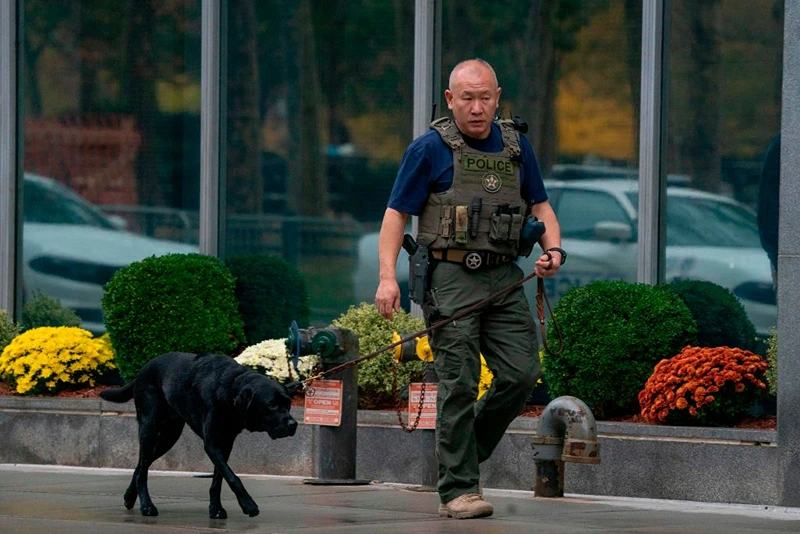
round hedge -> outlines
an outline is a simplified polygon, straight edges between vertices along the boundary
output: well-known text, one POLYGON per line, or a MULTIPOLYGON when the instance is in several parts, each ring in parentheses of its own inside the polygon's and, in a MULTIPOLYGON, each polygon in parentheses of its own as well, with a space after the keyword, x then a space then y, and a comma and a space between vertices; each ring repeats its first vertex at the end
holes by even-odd
POLYGON ((662 287, 616 281, 598 281, 568 291, 558 302, 553 311, 555 319, 549 321, 547 333, 550 347, 554 350, 557 345, 556 321, 563 334, 564 348, 561 356, 545 352, 543 360, 544 375, 552 398, 569 395, 579 397, 600 416, 631 414, 639 412, 637 396, 659 361, 677 355, 684 346, 696 343, 696 325, 689 310, 677 295, 662 287))
POLYGON ((300 327, 307 326, 309 319, 309 301, 303 276, 296 267, 277 256, 253 255, 232 256, 225 262, 235 279, 235 292, 239 305, 240 314, 244 322, 244 331, 248 346, 266 340, 286 337, 292 320, 296 320, 300 327))
POLYGON ((106 286, 102 302, 106 326, 116 353, 116 362, 123 377, 128 380, 134 377, 145 363, 154 357, 167 352, 177 351, 197 353, 229 353, 244 341, 243 327, 234 290, 235 283, 232 274, 221 260, 200 254, 170 254, 145 259, 118 270, 106 286))
POLYGON ((709 281, 690 280, 670 283, 666 286, 678 295, 690 310, 697 324, 698 332, 698 347, 720 347, 724 346, 756 352, 760 352, 760 346, 754 326, 748 317, 742 305, 729 289, 709 281))

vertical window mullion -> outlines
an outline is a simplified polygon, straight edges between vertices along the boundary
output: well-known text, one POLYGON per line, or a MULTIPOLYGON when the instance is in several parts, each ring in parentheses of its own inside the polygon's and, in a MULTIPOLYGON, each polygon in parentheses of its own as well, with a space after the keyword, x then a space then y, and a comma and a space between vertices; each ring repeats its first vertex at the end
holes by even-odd
POLYGON ((17 229, 18 215, 20 208, 17 204, 19 196, 18 192, 19 136, 17 81, 18 49, 17 0, 0 2, 0 222, 0 309, 6 310, 12 318, 14 317, 16 298, 17 255, 19 242, 17 229))
POLYGON ((203 254, 217 256, 221 255, 220 245, 221 213, 220 190, 220 150, 221 142, 220 111, 221 107, 220 56, 221 9, 220 0, 202 0, 201 114, 200 191, 200 220, 199 235, 200 249, 203 254))
POLYGON ((665 31, 665 16, 668 0, 643 0, 641 91, 640 149, 639 162, 639 201, 637 281, 641 283, 656 284, 664 280, 664 245, 665 227, 660 220, 665 200, 665 189, 662 177, 664 128, 663 119, 666 115, 664 107, 666 101, 664 97, 665 31))

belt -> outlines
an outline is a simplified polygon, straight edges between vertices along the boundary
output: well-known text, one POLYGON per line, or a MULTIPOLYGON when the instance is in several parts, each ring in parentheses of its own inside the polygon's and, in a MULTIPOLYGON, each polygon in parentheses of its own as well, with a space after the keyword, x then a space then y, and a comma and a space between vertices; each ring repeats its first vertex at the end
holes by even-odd
POLYGON ((459 249, 437 249, 430 252, 431 256, 437 260, 461 264, 469 270, 476 270, 485 266, 494 266, 514 261, 517 257, 504 255, 488 251, 471 251, 459 249))

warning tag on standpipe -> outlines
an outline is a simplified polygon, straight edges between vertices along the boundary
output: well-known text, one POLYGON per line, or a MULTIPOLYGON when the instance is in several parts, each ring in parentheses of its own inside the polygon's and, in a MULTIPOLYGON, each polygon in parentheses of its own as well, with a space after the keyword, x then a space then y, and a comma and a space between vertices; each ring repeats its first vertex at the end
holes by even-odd
MULTIPOLYGON (((435 429, 437 416, 437 383, 425 383, 425 387, 424 396, 422 400, 422 409, 419 422, 416 429, 435 429)), ((410 383, 409 391, 408 425, 412 425, 420 412, 419 409, 420 398, 422 393, 422 383, 410 383)))
POLYGON ((309 424, 329 426, 340 426, 342 417, 342 404, 343 382, 340 380, 315 380, 305 394, 304 415, 304 423, 309 424))

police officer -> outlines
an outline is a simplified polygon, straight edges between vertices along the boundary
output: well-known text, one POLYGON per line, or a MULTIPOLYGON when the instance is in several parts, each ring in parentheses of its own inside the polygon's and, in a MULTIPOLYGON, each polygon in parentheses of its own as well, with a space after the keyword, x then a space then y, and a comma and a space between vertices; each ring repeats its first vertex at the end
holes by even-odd
MULTIPOLYGON (((520 229, 529 214, 544 222, 546 230, 539 243, 545 252, 535 263, 536 276, 553 277, 565 260, 557 219, 551 208, 531 145, 508 121, 495 121, 501 91, 493 68, 480 58, 460 62, 451 73, 445 97, 454 119, 439 119, 432 124, 432 130, 413 141, 406 150, 384 215, 379 240, 380 280, 375 300, 379 312, 389 320, 400 307, 400 291, 396 279, 395 266, 409 214, 419 216, 417 243, 428 246, 433 265, 424 309, 428 323, 446 318, 523 278, 523 272, 514 262, 520 251, 520 229)), ((512 420, 520 413, 541 372, 533 317, 521 286, 476 312, 431 332, 435 368, 439 378, 437 437, 439 515, 460 518, 486 517, 493 513, 492 505, 484 500, 479 487, 479 464, 488 459, 512 420), (476 404, 482 352, 495 377, 491 390, 476 404)))

